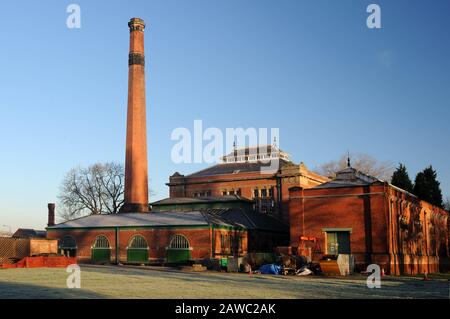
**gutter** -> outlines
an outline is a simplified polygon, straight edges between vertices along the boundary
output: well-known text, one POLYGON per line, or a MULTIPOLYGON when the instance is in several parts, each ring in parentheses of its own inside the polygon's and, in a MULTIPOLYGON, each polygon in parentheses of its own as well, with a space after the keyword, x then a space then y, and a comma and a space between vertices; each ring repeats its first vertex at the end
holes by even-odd
POLYGON ((293 199, 306 199, 325 198, 329 198, 348 197, 358 197, 370 195, 383 195, 386 193, 382 192, 367 192, 369 193, 351 194, 347 194, 329 195, 325 195, 305 196, 296 196, 290 197, 293 199))

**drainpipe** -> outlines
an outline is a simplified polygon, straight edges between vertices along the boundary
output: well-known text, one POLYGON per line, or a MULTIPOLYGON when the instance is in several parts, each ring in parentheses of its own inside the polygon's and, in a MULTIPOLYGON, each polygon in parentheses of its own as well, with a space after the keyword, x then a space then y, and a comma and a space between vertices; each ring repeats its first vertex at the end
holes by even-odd
POLYGON ((388 230, 388 244, 387 246, 389 259, 389 270, 390 274, 395 273, 395 269, 393 273, 391 270, 392 266, 390 265, 394 264, 394 270, 395 268, 395 258, 393 258, 393 235, 392 218, 392 214, 391 207, 392 209, 391 201, 390 190, 386 184, 383 185, 385 196, 384 205, 384 209, 386 213, 386 206, 387 204, 388 230))
POLYGON ((216 250, 215 252, 216 244, 216 238, 215 229, 213 225, 211 225, 211 250, 212 258, 215 258, 216 256, 216 250))
POLYGON ((427 213, 424 209, 424 215, 422 231, 424 235, 425 239, 425 246, 427 262, 427 272, 429 275, 430 271, 430 260, 428 242, 428 226, 427 217, 427 213))
POLYGON ((119 227, 116 227, 115 230, 115 256, 116 264, 118 264, 120 263, 119 256, 119 227))
POLYGON ((282 185, 281 187, 282 181, 282 177, 277 177, 276 181, 277 183, 276 188, 277 186, 277 191, 278 211, 278 215, 282 220, 282 185))
POLYGON ((210 259, 214 258, 213 257, 213 229, 211 224, 210 226, 209 232, 210 246, 210 259))
POLYGON ((304 190, 305 189, 301 188, 302 205, 302 236, 305 236, 305 205, 304 200, 305 202, 304 195, 304 190))

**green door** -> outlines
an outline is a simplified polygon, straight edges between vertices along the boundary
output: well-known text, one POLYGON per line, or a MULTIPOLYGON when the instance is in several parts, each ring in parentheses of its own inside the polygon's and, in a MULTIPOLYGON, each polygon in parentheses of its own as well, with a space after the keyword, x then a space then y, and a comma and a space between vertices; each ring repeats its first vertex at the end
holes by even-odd
POLYGON ((134 263, 147 263, 148 261, 148 249, 146 248, 128 248, 127 253, 127 262, 134 263))
POLYGON ((167 248, 167 262, 170 263, 184 263, 189 261, 190 259, 190 250, 188 249, 173 249, 169 248, 168 250, 167 248))
POLYGON ((111 249, 107 248, 93 248, 92 251, 92 261, 95 263, 101 263, 110 262, 111 254, 111 249))
POLYGON ((97 263, 109 263, 111 260, 111 250, 108 238, 107 237, 103 235, 98 235, 100 236, 97 236, 93 246, 92 247, 92 254, 91 258, 92 262, 97 263))

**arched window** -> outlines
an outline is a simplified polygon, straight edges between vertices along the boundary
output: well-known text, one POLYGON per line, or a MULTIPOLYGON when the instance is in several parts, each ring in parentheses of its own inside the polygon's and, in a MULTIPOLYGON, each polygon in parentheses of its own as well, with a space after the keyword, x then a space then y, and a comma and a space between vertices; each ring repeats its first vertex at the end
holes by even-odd
POLYGON ((147 263, 149 258, 149 247, 147 242, 145 238, 141 235, 134 235, 129 242, 129 244, 127 248, 127 262, 132 263, 147 263))
POLYGON ((189 249, 189 242, 185 236, 178 234, 177 234, 173 236, 170 242, 169 248, 174 249, 189 249))
POLYGON ((76 257, 77 253, 77 246, 76 241, 73 237, 69 236, 65 236, 62 240, 59 241, 59 248, 61 253, 66 256, 71 257, 76 257))
POLYGON ((97 237, 94 244, 93 248, 110 248, 110 245, 108 240, 106 236, 102 235, 98 236, 97 237))
POLYGON ((69 236, 65 236, 60 242, 60 248, 63 249, 76 249, 77 247, 76 241, 73 237, 69 236))
POLYGON ((134 235, 136 236, 133 236, 130 242, 128 247, 130 248, 137 249, 147 249, 148 247, 148 246, 147 242, 143 236, 139 235, 134 235))
POLYGON ((103 235, 98 235, 100 236, 97 236, 95 241, 92 247, 91 258, 92 262, 97 263, 106 263, 110 262, 111 258, 111 249, 109 241, 107 237, 103 235))

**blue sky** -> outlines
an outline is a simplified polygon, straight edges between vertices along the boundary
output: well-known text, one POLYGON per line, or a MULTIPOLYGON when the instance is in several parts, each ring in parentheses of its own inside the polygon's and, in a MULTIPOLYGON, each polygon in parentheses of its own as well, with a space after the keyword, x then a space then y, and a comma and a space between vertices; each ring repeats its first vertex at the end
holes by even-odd
POLYGON ((202 119, 204 127, 280 128, 280 145, 298 162, 303 161, 311 168, 340 156, 347 151, 370 154, 380 160, 405 163, 412 177, 430 163, 437 171, 445 196, 450 195, 449 147, 450 125, 450 1, 380 1, 376 0, 310 1, 216 1, 206 0, 174 1, 17 1, 3 2, 0 9, 0 177, 0 226, 44 228, 46 221, 46 204, 57 200, 60 183, 65 173, 74 166, 110 161, 124 162, 127 89, 128 19, 141 16, 147 23, 146 36, 147 113, 150 186, 156 194, 154 200, 169 195, 165 183, 173 172, 189 173, 203 167, 207 164, 174 164, 171 160, 171 132, 178 127, 193 128, 194 119, 202 119), (368 30, 366 8, 371 2, 381 5, 382 30, 368 30), (81 6, 81 29, 68 29, 66 7, 73 2, 81 6))

